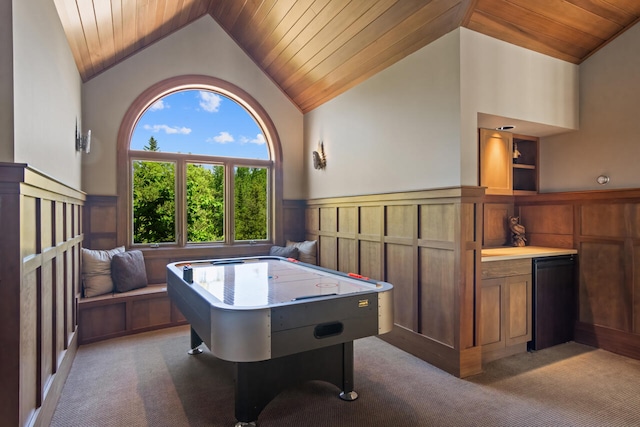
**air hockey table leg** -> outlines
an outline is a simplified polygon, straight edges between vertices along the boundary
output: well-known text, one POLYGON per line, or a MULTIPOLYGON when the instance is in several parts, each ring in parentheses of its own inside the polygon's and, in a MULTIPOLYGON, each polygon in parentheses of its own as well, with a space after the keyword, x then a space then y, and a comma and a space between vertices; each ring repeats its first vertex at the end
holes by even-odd
POLYGON ((343 369, 342 378, 342 390, 339 395, 340 399, 347 401, 355 401, 358 397, 357 392, 353 390, 354 384, 354 350, 353 341, 342 344, 342 371, 343 369))
POLYGON ((191 332, 191 337, 190 335, 191 343, 191 348, 188 352, 189 355, 195 355, 200 354, 204 351, 199 347, 203 342, 203 341, 199 336, 192 326, 190 330, 191 332))
POLYGON ((346 401, 352 401, 357 399, 358 395, 354 390, 354 362, 353 341, 344 343, 258 362, 235 362, 235 403, 236 427, 253 426, 264 407, 282 391, 291 386, 312 380, 322 380, 333 384, 341 389, 340 398, 346 401))

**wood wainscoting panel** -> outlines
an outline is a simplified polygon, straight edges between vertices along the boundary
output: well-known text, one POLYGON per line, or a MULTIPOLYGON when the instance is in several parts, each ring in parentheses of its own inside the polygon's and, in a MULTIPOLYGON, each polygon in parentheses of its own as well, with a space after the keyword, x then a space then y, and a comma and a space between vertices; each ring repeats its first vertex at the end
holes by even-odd
POLYGON ((21 243, 21 250, 23 259, 38 253, 37 231, 39 227, 39 217, 38 213, 39 207, 37 206, 38 198, 24 196, 21 201, 23 215, 22 216, 21 233, 20 231, 21 243))
POLYGON ((634 239, 640 239, 640 203, 636 203, 632 204, 627 204, 627 210, 628 220, 625 222, 628 226, 628 237, 634 239))
POLYGON ((391 205, 386 207, 385 216, 385 237, 392 237, 414 239, 416 234, 415 231, 416 205, 391 205))
POLYGON ((499 246, 510 245, 510 232, 508 224, 508 218, 514 215, 514 207, 512 203, 491 203, 485 202, 483 216, 483 247, 495 247, 499 246))
POLYGON ((171 323, 171 301, 166 295, 165 297, 133 301, 130 305, 131 313, 128 317, 132 322, 129 329, 134 330, 141 330, 169 324, 171 323))
POLYGON ((320 208, 320 230, 327 232, 338 232, 338 226, 337 209, 333 207, 326 208, 320 208))
POLYGON ((566 248, 574 248, 574 208, 572 204, 561 204, 559 205, 528 205, 519 207, 520 223, 524 225, 526 229, 525 235, 528 245, 535 246, 566 248))
POLYGON ((53 218, 54 220, 53 211, 53 202, 50 200, 39 200, 40 210, 40 216, 38 223, 40 227, 39 234, 39 248, 49 248, 53 246, 53 218))
POLYGON ((581 206, 580 213, 581 228, 580 233, 583 236, 612 237, 624 238, 626 235, 625 213, 626 209, 625 204, 619 203, 599 203, 595 204, 585 204, 581 206))
POLYGON ((319 239, 319 265, 335 269, 336 265, 342 271, 354 272, 377 280, 387 281, 394 286, 394 318, 397 343, 404 349, 441 368, 460 376, 474 375, 481 370, 482 354, 477 342, 477 300, 476 271, 480 271, 480 236, 484 190, 479 187, 452 187, 411 192, 376 194, 307 200, 307 212, 306 237, 319 239), (322 220, 326 212, 337 212, 337 228, 332 227, 333 221, 322 220))
POLYGON ((354 234, 357 232, 356 211, 356 207, 339 207, 337 211, 338 213, 338 222, 337 231, 341 233, 347 233, 354 234))
POLYGON ((79 244, 66 250, 63 256, 63 260, 65 271, 64 275, 65 279, 63 284, 64 290, 64 309, 65 329, 64 344, 66 348, 72 341, 76 335, 78 322, 77 309, 77 301, 81 296, 82 288, 81 265, 81 245, 79 244))
POLYGON ((352 238, 338 238, 338 269, 336 270, 346 273, 350 273, 354 272, 359 271, 357 264, 356 241, 352 238))
POLYGON ((84 209, 84 247, 93 249, 106 250, 111 249, 118 246, 117 237, 117 196, 88 196, 84 209))
POLYGON ((394 322, 399 325, 414 331, 418 332, 418 292, 416 282, 414 275, 414 250, 413 246, 387 243, 385 246, 385 255, 386 265, 385 280, 394 286, 393 296, 394 300, 394 322))
POLYGON ((305 211, 305 230, 316 230, 316 231, 320 229, 320 208, 307 208, 305 211))
POLYGON ((526 229, 527 233, 546 234, 573 235, 574 230, 573 223, 574 210, 572 204, 560 204, 558 205, 546 205, 532 206, 528 205, 519 207, 521 223, 526 224, 526 229))
POLYGON ((80 315, 78 324, 82 325, 80 329, 80 342, 89 342, 90 337, 115 335, 126 332, 126 302, 121 302, 123 303, 106 305, 96 307, 91 310, 83 310, 80 315), (108 323, 105 319, 109 319, 108 323))
MULTIPOLYGON (((56 359, 54 366, 56 370, 62 361, 61 356, 62 352, 66 349, 66 330, 65 323, 62 319, 66 318, 65 309, 65 303, 67 299, 65 291, 66 286, 65 263, 68 256, 68 250, 66 250, 59 256, 55 258, 54 265, 54 281, 55 285, 53 289, 53 329, 55 337, 53 341, 53 354, 56 359)), ((74 299, 70 297, 69 298, 72 302, 74 299)), ((72 283, 70 279, 69 284, 72 283)))
POLYGON ((96 249, 108 250, 119 246, 117 242, 117 238, 114 234, 114 236, 92 236, 89 241, 87 238, 87 248, 96 249))
POLYGON ((41 359, 40 366, 40 375, 43 388, 47 385, 55 371, 54 365, 53 342, 55 339, 55 320, 53 307, 54 303, 54 290, 55 282, 53 272, 53 259, 43 261, 40 271, 40 290, 39 303, 41 312, 39 325, 40 331, 40 348, 39 355, 41 359))
POLYGON ((2 383, 0 390, 0 414, 3 425, 38 427, 49 425, 77 348, 75 311, 76 295, 73 291, 79 281, 79 262, 67 254, 81 248, 83 237, 80 225, 85 195, 24 164, 0 163, 0 251, 4 257, 0 267, 0 318, 3 326, 0 330, 0 376, 2 383))
POLYGON ((448 242, 455 242, 456 212, 456 206, 451 203, 447 204, 430 204, 420 205, 419 222, 419 239, 426 240, 448 242))
POLYGON ((634 241, 631 245, 631 250, 633 254, 632 261, 634 267, 633 276, 633 314, 633 333, 640 338, 640 272, 635 268, 640 268, 640 241, 634 241))
POLYGON ((322 261, 322 266, 330 269, 337 270, 338 268, 338 263, 337 256, 338 252, 337 247, 337 238, 333 236, 323 236, 321 235, 318 240, 318 251, 319 257, 322 261))
POLYGON ((26 273, 23 277, 23 285, 20 291, 22 304, 20 319, 20 343, 19 347, 20 363, 20 374, 21 386, 19 391, 20 397, 20 426, 25 426, 33 415, 36 409, 41 406, 41 384, 40 359, 39 349, 40 345, 39 327, 38 323, 39 313, 38 301, 40 297, 39 282, 40 269, 38 268, 26 273))
POLYGON ((110 233, 116 230, 116 205, 104 203, 97 205, 90 205, 89 214, 86 219, 91 222, 91 231, 95 233, 110 233))
POLYGON ((455 265, 454 251, 445 249, 421 247, 419 251, 420 255, 419 259, 420 283, 419 287, 420 303, 420 325, 419 332, 449 346, 454 347, 455 341, 456 312, 446 308, 455 306, 456 286, 454 279, 455 265))
MULTIPOLYGON (((166 266, 171 262, 174 262, 169 259, 162 257, 158 258, 149 256, 145 256, 145 268, 147 276, 147 283, 152 284, 166 283, 167 279, 167 270, 166 266)), ((181 260, 175 260, 176 262, 181 260)))
MULTIPOLYGON (((283 227, 283 242, 290 241, 303 241, 305 237, 305 206, 304 201, 298 200, 283 200, 282 206, 283 218, 281 223, 283 227)), ((276 244, 279 242, 276 238, 276 244)))
POLYGON ((571 247, 578 249, 577 307, 577 321, 574 333, 576 342, 594 346, 639 359, 640 357, 640 188, 556 193, 543 193, 533 196, 517 196, 516 202, 528 234, 529 243, 542 246, 571 247), (574 236, 568 236, 571 229, 574 236))
POLYGON ((384 276, 381 252, 382 245, 378 240, 378 242, 363 240, 362 239, 358 241, 359 247, 358 255, 359 257, 359 274, 377 280, 383 280, 384 276))
POLYGON ((54 245, 56 246, 62 243, 66 240, 64 223, 62 218, 65 218, 66 212, 66 203, 62 202, 55 203, 54 220, 54 232, 55 238, 54 245))
POLYGON ((631 284, 626 280, 624 260, 625 247, 623 243, 609 242, 582 242, 579 248, 580 264, 579 310, 577 319, 584 323, 607 327, 627 332, 631 332, 632 316, 631 284))
POLYGON ((381 228, 382 226, 382 210, 381 206, 363 206, 359 208, 359 213, 358 222, 359 228, 358 232, 363 235, 381 236, 382 232, 381 228))

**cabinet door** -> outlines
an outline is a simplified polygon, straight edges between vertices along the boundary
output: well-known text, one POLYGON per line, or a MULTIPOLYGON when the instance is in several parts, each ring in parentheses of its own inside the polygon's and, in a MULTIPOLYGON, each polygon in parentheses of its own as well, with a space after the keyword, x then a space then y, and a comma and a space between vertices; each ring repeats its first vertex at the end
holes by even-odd
POLYGON ((504 278, 496 278, 492 279, 482 279, 480 315, 480 342, 484 351, 491 351, 505 347, 504 334, 504 310, 502 309, 504 296, 503 290, 504 278))
POLYGON ((525 343, 531 340, 532 334, 532 275, 519 275, 505 278, 505 283, 504 288, 505 294, 504 298, 505 306, 505 338, 507 347, 512 345, 525 343))
POLYGON ((484 129, 480 129, 480 145, 479 149, 480 159, 480 186, 487 187, 486 194, 510 195, 513 194, 512 178, 513 174, 512 164, 513 152, 513 136, 511 133, 494 130, 484 129))

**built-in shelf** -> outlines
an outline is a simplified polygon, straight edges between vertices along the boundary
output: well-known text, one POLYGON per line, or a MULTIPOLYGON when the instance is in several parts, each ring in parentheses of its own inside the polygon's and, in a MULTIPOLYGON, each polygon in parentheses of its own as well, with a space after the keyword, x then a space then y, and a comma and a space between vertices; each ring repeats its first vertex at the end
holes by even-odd
POLYGON ((505 195, 514 195, 535 194, 538 190, 538 138, 534 137, 514 134, 508 132, 486 129, 480 129, 480 185, 487 187, 486 194, 505 195))
POLYGON ((536 166, 535 165, 523 164, 514 164, 511 166, 515 169, 528 169, 535 170, 536 168, 536 166))
POLYGON ((538 190, 538 175, 537 171, 538 155, 538 138, 520 135, 513 135, 513 151, 517 150, 520 155, 517 159, 515 157, 512 164, 513 172, 513 185, 514 195, 536 193, 538 190))

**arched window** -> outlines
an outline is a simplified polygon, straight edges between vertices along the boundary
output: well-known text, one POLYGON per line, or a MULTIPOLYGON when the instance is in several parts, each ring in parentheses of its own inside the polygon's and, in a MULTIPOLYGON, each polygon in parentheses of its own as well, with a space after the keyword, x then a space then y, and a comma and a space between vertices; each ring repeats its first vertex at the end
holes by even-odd
POLYGON ((118 191, 120 198, 119 217, 127 227, 119 227, 118 240, 130 246, 147 247, 226 247, 241 245, 270 244, 275 241, 281 188, 280 146, 275 128, 263 108, 245 92, 229 83, 205 76, 184 76, 167 80, 150 88, 138 97, 126 114, 119 133, 118 168, 118 191))

